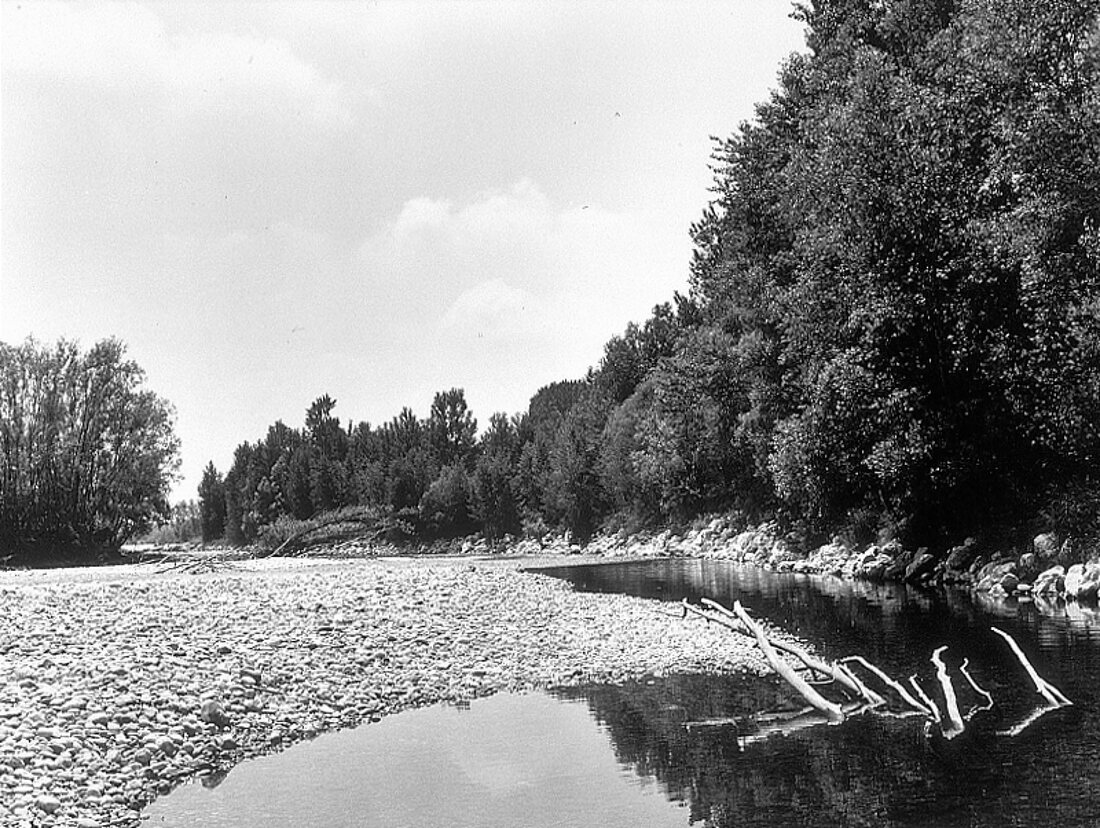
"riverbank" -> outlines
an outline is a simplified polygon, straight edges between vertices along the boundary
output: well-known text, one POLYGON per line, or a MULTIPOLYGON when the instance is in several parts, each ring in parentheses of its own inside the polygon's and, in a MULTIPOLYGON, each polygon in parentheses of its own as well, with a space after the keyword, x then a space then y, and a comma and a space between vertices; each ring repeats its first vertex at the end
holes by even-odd
POLYGON ((387 714, 440 701, 460 702, 499 691, 625 679, 676 672, 767 672, 754 648, 719 628, 669 614, 668 606, 632 597, 575 593, 560 580, 519 572, 516 559, 464 559, 272 560, 235 562, 212 572, 167 571, 152 565, 2 572, 0 578, 0 824, 7 826, 137 826, 142 806, 190 776, 227 769, 245 758, 277 750, 326 731, 377 720, 387 714))
POLYGON ((1037 535, 1023 548, 986 545, 972 538, 938 555, 923 549, 908 549, 896 541, 862 546, 848 544, 838 539, 811 550, 798 549, 787 541, 774 523, 745 528, 723 516, 716 516, 701 525, 677 532, 667 531, 651 535, 612 534, 598 536, 582 548, 557 538, 546 542, 522 541, 514 548, 529 552, 594 555, 606 558, 692 557, 726 560, 781 572, 830 575, 861 580, 903 582, 926 587, 957 586, 993 596, 1044 597, 1057 600, 1095 602, 1100 594, 1100 549, 1071 539, 1062 539, 1048 532, 1037 535))

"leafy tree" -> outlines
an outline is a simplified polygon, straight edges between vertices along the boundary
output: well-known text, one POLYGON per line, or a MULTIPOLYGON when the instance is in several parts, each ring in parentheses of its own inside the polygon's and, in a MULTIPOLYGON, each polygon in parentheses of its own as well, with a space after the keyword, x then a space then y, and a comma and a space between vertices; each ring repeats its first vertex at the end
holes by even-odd
POLYGON ((462 388, 436 393, 432 403, 427 424, 428 436, 438 463, 443 467, 459 463, 468 468, 472 467, 473 455, 476 442, 477 423, 469 409, 462 388))
POLYGON ((496 538, 509 534, 517 534, 522 530, 516 479, 517 468, 522 449, 520 430, 522 418, 510 420, 505 414, 497 413, 490 418, 490 426, 481 438, 478 456, 472 482, 472 510, 487 535, 496 538))
POLYGON ((311 450, 309 475, 310 483, 310 501, 314 511, 327 511, 346 505, 348 484, 344 461, 347 455, 348 439, 338 420, 331 413, 337 402, 326 394, 316 400, 307 411, 306 426, 311 450))
POLYGON ((607 417, 607 407, 596 393, 588 393, 569 410, 557 431, 550 455, 550 474, 545 502, 577 539, 586 541, 597 528, 606 506, 606 500, 599 480, 600 439, 607 417))
POLYGON ((839 0, 802 6, 811 52, 788 61, 779 90, 736 135, 718 145, 715 200, 694 228, 693 295, 709 325, 722 328, 739 342, 731 354, 744 371, 732 408, 756 422, 751 444, 756 469, 764 471, 789 510, 826 527, 867 506, 909 519, 912 532, 926 540, 1031 511, 1052 481, 1079 474, 1097 459, 1097 381, 1085 364, 1096 354, 1098 274, 1095 240, 1098 177, 1097 2, 921 2, 881 4, 839 0), (751 341, 757 358, 740 359, 751 341))
POLYGON ((471 482, 461 462, 444 467, 437 478, 433 481, 424 494, 419 505, 420 518, 432 534, 451 535, 465 534, 473 529, 471 510, 472 502, 471 482))
POLYGON ((212 462, 209 462, 204 470, 203 476, 198 489, 202 541, 207 542, 224 537, 226 525, 226 505, 224 480, 212 462))
POLYGON ((61 341, 51 350, 28 338, 21 346, 0 345, 0 547, 34 552, 111 550, 170 516, 166 495, 178 463, 178 441, 173 432, 173 413, 170 404, 143 387, 145 374, 137 364, 124 358, 125 348, 118 340, 103 340, 82 354, 74 343, 61 341))

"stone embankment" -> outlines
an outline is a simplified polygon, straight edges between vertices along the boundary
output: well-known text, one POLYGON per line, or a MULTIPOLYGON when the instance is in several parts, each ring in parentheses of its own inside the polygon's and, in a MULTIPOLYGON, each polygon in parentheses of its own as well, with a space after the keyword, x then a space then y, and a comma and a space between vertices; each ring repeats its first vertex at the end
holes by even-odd
POLYGON ((673 616, 660 603, 629 597, 575 593, 562 581, 518 572, 514 563, 500 560, 241 561, 228 570, 202 573, 164 572, 150 565, 93 569, 0 573, 0 826, 137 826, 142 806, 186 778, 229 767, 244 758, 280 749, 323 732, 376 720, 395 711, 440 701, 459 702, 498 691, 680 672, 767 671, 753 647, 716 627, 673 616))
MULTIPOLYGON (((729 560, 777 571, 787 571, 880 581, 901 581, 926 586, 958 586, 994 596, 1037 596, 1070 601, 1095 602, 1100 592, 1100 558, 1075 545, 1072 540, 1061 541, 1051 534, 1039 534, 1026 552, 984 550, 973 538, 937 557, 924 549, 906 549, 897 541, 857 548, 836 540, 805 553, 797 551, 784 539, 777 525, 768 523, 744 530, 722 516, 712 518, 705 526, 678 533, 668 531, 653 535, 601 534, 582 548, 558 537, 544 541, 522 540, 512 547, 527 553, 595 555, 606 558, 696 557, 729 560)), ((465 551, 486 551, 488 547, 469 542, 465 551)))

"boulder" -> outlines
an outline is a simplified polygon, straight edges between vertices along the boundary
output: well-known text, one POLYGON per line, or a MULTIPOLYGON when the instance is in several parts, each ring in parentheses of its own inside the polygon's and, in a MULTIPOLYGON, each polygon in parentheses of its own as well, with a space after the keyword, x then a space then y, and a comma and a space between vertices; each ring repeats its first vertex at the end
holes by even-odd
POLYGON ((858 577, 868 580, 877 581, 883 580, 887 569, 891 564, 892 560, 888 554, 880 553, 871 559, 862 563, 856 573, 858 577))
POLYGON ((978 591, 984 592, 992 590, 994 586, 999 586, 1008 593, 1019 583, 1019 577, 1016 573, 1016 561, 995 561, 986 565, 976 573, 977 582, 974 588, 978 591))
POLYGON ((1079 601, 1096 601, 1100 596, 1100 567, 1098 567, 1092 571, 1086 570, 1086 579, 1079 591, 1077 597, 1079 601))
POLYGON ((1077 599, 1079 591, 1084 581, 1085 570, 1084 565, 1080 563, 1075 563, 1066 570, 1064 578, 1064 589, 1067 599, 1077 599))
POLYGON ((947 573, 960 573, 966 571, 978 555, 977 542, 973 537, 966 539, 961 545, 954 547, 948 551, 944 564, 947 573))
POLYGON ((1064 579, 1065 571, 1062 566, 1056 565, 1042 572, 1035 580, 1033 587, 1033 592, 1038 595, 1050 595, 1060 593, 1064 591, 1064 579))
POLYGON ((909 565, 912 563, 916 553, 911 550, 903 550, 894 557, 892 563, 887 566, 883 576, 888 580, 901 580, 904 576, 909 565))
POLYGON ((936 558, 930 554, 924 549, 920 549, 917 553, 915 557, 905 570, 904 580, 910 583, 918 581, 932 572, 936 564, 936 558))
POLYGON ((1075 599, 1079 601, 1091 601, 1096 599, 1100 590, 1100 563, 1093 562, 1086 564, 1076 564, 1067 571, 1065 578, 1066 597, 1075 599))
POLYGON ((1043 533, 1036 536, 1033 540, 1033 549, 1040 560, 1047 561, 1055 559, 1058 555, 1061 548, 1061 544, 1055 534, 1051 533, 1043 533))
POLYGON ((1020 556, 1017 562, 1017 572, 1023 577, 1034 577, 1040 573, 1044 567, 1038 556, 1035 552, 1026 552, 1020 556))

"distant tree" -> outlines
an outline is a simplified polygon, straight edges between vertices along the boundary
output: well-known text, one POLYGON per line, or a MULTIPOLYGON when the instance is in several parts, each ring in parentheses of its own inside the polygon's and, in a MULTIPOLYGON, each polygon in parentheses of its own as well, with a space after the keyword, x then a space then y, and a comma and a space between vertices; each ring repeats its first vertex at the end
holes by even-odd
POLYGON ((457 463, 472 469, 473 454, 476 443, 477 423, 467 405, 463 389, 452 388, 448 391, 436 393, 432 403, 427 424, 429 439, 439 465, 444 467, 457 463))
POLYGON ((198 490, 201 521, 201 534, 203 542, 208 542, 221 538, 225 535, 226 513, 225 484, 221 475, 214 466, 213 462, 209 462, 205 469, 198 490))
POLYGON ((348 446, 347 436, 337 419, 331 413, 337 402, 326 394, 315 401, 306 412, 306 428, 313 451, 310 460, 310 502, 315 511, 328 511, 347 504, 348 485, 347 472, 344 463, 348 446))
POLYGON ((517 465, 521 454, 520 419, 510 419, 500 412, 490 417, 490 424, 480 441, 478 456, 472 482, 472 510, 487 535, 496 539, 508 534, 518 534, 522 528, 516 481, 517 465))
POLYGON ((530 400, 528 412, 522 426, 521 445, 514 478, 515 493, 519 496, 521 511, 528 515, 537 515, 556 523, 560 517, 560 501, 552 492, 551 454, 565 416, 578 403, 588 386, 583 380, 556 382, 540 388, 530 400))
POLYGON ((566 528, 579 540, 587 540, 597 528, 606 507, 606 498, 601 487, 599 473, 600 441, 607 417, 606 406, 596 393, 589 393, 568 411, 557 431, 550 455, 550 477, 546 494, 546 502, 558 515, 566 528))
POLYGON ((458 535, 470 532, 473 528, 471 502, 472 496, 470 479, 461 463, 455 463, 443 468, 424 494, 419 505, 419 512, 422 523, 432 534, 447 535, 458 535))

